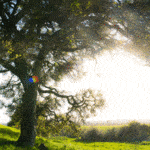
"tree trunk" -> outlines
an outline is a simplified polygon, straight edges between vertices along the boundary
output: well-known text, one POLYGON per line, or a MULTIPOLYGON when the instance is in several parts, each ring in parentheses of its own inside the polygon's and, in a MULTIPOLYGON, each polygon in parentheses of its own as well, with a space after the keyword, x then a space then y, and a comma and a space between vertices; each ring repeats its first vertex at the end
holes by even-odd
POLYGON ((37 91, 37 87, 36 83, 32 83, 28 88, 26 88, 24 95, 23 93, 22 102, 21 123, 21 133, 19 138, 17 142, 17 145, 20 146, 29 146, 33 147, 35 142, 36 134, 36 107, 37 91))

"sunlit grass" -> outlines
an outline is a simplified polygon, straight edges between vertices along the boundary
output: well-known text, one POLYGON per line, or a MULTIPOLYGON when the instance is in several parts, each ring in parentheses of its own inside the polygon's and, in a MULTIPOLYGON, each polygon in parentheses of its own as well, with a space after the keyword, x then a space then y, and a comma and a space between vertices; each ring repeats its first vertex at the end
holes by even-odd
POLYGON ((81 129, 84 130, 90 130, 92 128, 97 128, 99 130, 103 131, 104 134, 108 129, 117 128, 118 129, 124 126, 125 125, 121 125, 107 126, 102 126, 96 125, 94 126, 82 126, 81 129))
MULTIPOLYGON (((75 138, 69 138, 61 136, 53 137, 52 136, 48 139, 41 137, 36 137, 35 146, 32 148, 24 148, 16 147, 15 142, 18 138, 20 133, 20 131, 14 128, 9 127, 1 125, 0 126, 0 149, 11 150, 34 150, 38 150, 38 146, 42 143, 44 143, 47 148, 48 146, 49 150, 94 150, 100 150, 98 149, 105 150, 132 150, 146 150, 150 149, 150 142, 132 143, 128 143, 110 142, 83 142, 79 141, 75 138)), ((99 127, 100 126, 96 127, 105 130, 115 127, 116 126, 103 126, 99 127)), ((90 127, 86 126, 82 126, 81 129, 82 130, 86 128, 88 129, 90 127)), ((119 127, 118 125, 117 127, 119 127)))

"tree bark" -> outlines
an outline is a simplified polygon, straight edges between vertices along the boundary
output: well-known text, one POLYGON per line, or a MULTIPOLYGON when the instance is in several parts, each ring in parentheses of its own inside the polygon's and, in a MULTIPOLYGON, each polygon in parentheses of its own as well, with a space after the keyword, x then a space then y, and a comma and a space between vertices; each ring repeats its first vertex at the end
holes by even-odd
POLYGON ((21 122, 21 133, 16 145, 26 147, 24 146, 29 146, 33 147, 35 142, 36 134, 36 107, 37 91, 37 87, 36 83, 32 83, 28 88, 23 95, 22 99, 22 103, 21 122))

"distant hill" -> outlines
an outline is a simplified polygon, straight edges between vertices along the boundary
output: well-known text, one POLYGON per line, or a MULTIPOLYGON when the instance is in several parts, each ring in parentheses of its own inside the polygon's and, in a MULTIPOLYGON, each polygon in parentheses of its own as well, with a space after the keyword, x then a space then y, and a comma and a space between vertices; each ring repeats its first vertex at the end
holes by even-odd
POLYGON ((88 121, 87 120, 86 125, 90 126, 93 125, 102 125, 100 126, 108 125, 106 126, 113 125, 126 125, 132 121, 136 121, 141 123, 144 124, 150 124, 150 120, 142 119, 140 120, 114 120, 100 121, 88 121))
MULTIPOLYGON (((107 125, 105 126, 119 125, 126 125, 132 121, 136 121, 141 123, 144 124, 149 124, 150 126, 150 120, 145 119, 137 120, 127 120, 123 119, 125 120, 121 119, 123 120, 114 120, 100 121, 86 121, 86 125, 85 123, 86 126, 99 125, 103 126, 107 125)), ((7 123, 0 123, 2 125, 7 126, 7 123)))

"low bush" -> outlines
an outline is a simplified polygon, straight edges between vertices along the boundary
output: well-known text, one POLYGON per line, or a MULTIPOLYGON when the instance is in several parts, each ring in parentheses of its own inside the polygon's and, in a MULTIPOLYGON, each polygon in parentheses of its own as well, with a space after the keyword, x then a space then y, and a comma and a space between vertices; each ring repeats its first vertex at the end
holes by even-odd
POLYGON ((78 137, 79 131, 78 129, 73 129, 71 126, 67 125, 68 126, 64 126, 62 130, 60 132, 60 136, 66 136, 72 138, 78 137))
POLYGON ((126 135, 127 135, 128 127, 127 126, 123 126, 125 127, 121 127, 118 131, 117 136, 117 141, 126 141, 127 140, 126 135))
POLYGON ((94 128, 90 130, 85 132, 85 133, 81 135, 81 140, 84 141, 91 141, 91 142, 95 141, 99 142, 97 141, 103 140, 103 138, 102 134, 98 129, 94 128))
POLYGON ((118 129, 113 128, 108 130, 107 131, 107 132, 103 134, 100 130, 94 128, 90 130, 82 132, 81 137, 81 141, 86 141, 90 142, 94 141, 101 142, 109 142, 113 141, 126 142, 131 142, 140 141, 138 142, 145 140, 149 137, 150 133, 150 127, 146 125, 141 125, 140 123, 136 122, 132 122, 127 126, 125 126, 118 129))
POLYGON ((139 131, 139 138, 140 136, 139 141, 141 141, 145 140, 149 137, 150 133, 150 126, 148 126, 144 124, 145 125, 141 125, 139 131))
POLYGON ((108 130, 107 131, 104 135, 104 139, 102 140, 107 141, 111 141, 109 142, 114 141, 118 140, 117 139, 116 130, 117 129, 113 128, 108 130))
POLYGON ((128 124, 130 125, 120 128, 120 129, 117 134, 117 139, 118 141, 129 142, 142 141, 146 139, 146 137, 147 139, 150 133, 150 127, 149 127, 146 125, 141 125, 140 123, 136 122, 132 122, 130 123, 128 124))

